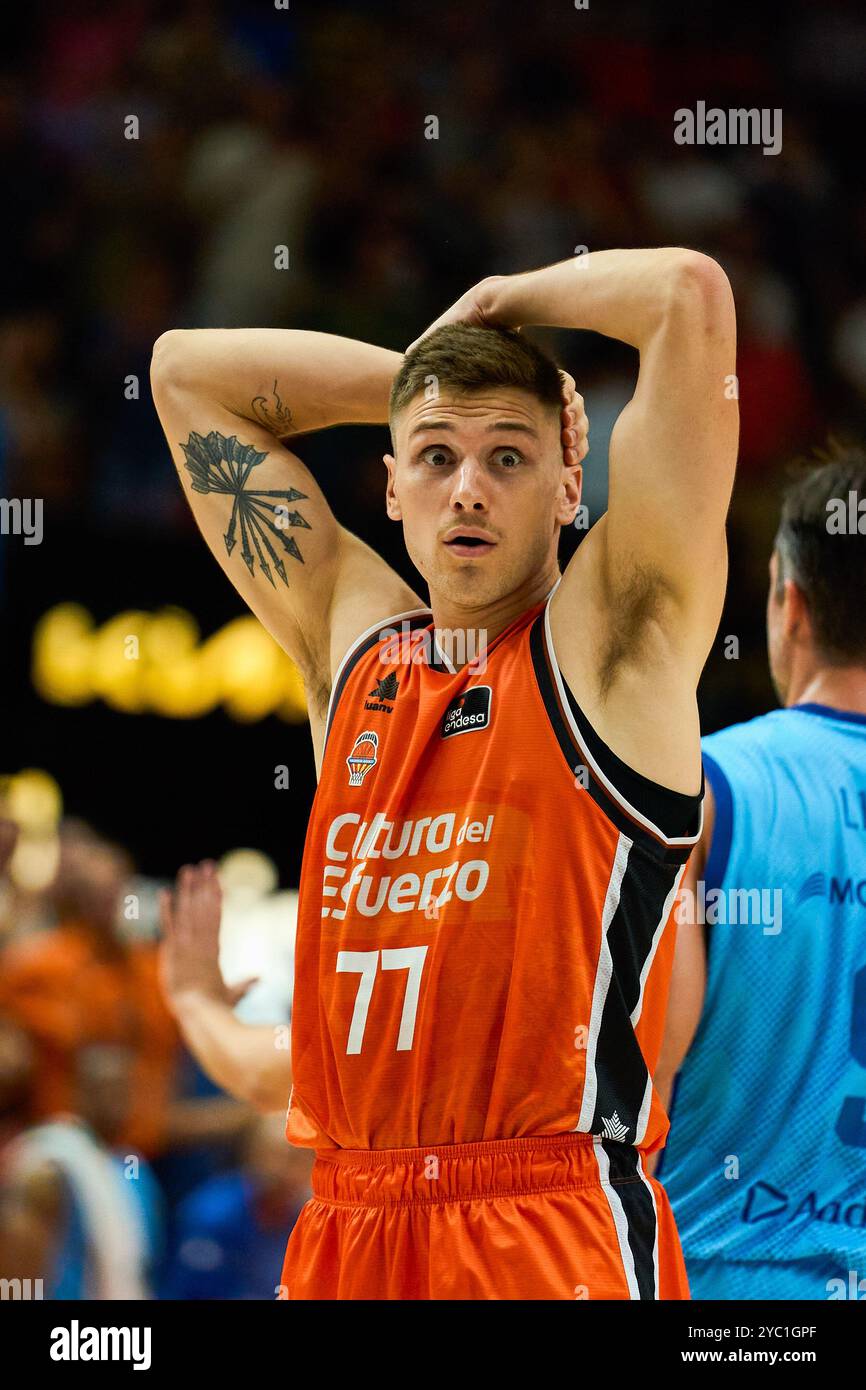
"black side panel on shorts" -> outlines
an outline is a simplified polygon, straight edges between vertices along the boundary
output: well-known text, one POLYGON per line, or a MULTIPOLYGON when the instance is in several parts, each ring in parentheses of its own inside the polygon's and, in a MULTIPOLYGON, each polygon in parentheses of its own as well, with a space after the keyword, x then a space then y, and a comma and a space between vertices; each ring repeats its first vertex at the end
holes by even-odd
POLYGON ((629 1146, 605 1140, 601 1143, 610 1162, 610 1180, 616 1184, 615 1191, 622 1205, 627 1221, 629 1247, 633 1256, 635 1275, 641 1300, 656 1300, 654 1251, 657 1232, 657 1220, 652 1193, 640 1175, 638 1152, 629 1146))

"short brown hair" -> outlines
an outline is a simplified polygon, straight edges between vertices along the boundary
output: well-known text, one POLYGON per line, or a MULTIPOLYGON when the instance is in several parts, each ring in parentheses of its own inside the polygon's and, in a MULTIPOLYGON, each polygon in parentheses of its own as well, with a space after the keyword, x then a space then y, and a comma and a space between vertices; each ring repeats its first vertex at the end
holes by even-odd
POLYGON ((780 522, 775 544, 779 559, 776 591, 778 596, 786 579, 793 579, 803 592, 809 607, 817 646, 824 660, 834 665, 866 663, 866 536, 856 529, 845 532, 833 531, 828 525, 830 503, 847 503, 852 492, 859 501, 866 498, 866 454, 862 447, 831 439, 827 447, 795 465, 798 475, 785 491, 780 522))
POLYGON ((389 410, 391 421, 417 394, 430 388, 432 377, 438 392, 447 389, 463 395, 480 392, 494 385, 524 389, 546 405, 559 406, 561 399, 561 380, 558 367, 550 357, 516 330, 456 323, 442 326, 425 337, 405 358, 392 384, 389 410))

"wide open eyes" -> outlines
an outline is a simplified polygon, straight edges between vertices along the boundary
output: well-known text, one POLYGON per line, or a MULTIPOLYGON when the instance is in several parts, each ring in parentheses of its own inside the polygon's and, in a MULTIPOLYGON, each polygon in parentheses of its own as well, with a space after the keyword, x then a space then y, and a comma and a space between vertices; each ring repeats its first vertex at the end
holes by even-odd
MULTIPOLYGON (((523 462, 523 456, 518 449, 503 446, 493 451, 490 457, 490 462, 496 466, 509 470, 516 468, 523 462)), ((452 450, 446 446, 434 445, 422 451, 420 458, 434 468, 443 468, 454 461, 454 455, 452 450)))

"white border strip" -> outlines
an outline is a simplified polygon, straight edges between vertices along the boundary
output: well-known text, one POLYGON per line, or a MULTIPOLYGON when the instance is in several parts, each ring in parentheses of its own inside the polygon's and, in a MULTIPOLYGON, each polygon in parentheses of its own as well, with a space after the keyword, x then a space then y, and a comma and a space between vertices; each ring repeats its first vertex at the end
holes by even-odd
POLYGON ((651 1108, 654 1087, 652 1078, 647 1069, 647 1080, 636 1125, 635 1146, 642 1144, 645 1135, 651 1108))
POLYGON ((633 842, 620 833, 603 908, 601 923, 601 940, 594 984, 586 1056, 584 1087, 579 1118, 575 1130, 589 1131, 593 1120, 597 1097, 597 1077, 595 1061, 599 1033, 605 1004, 613 973, 612 958, 608 942, 608 931, 619 904, 621 888, 633 842))
POLYGON ((655 1192, 645 1172, 643 1165, 643 1153, 637 1149, 637 1168, 638 1174, 650 1193, 655 1219, 655 1234, 653 1250, 654 1290, 656 1300, 660 1300, 659 1233, 659 1220, 655 1192))
MULTIPOLYGON (((608 1156, 602 1145, 601 1137, 593 1136, 593 1149, 599 1170, 601 1187, 613 1216, 621 1258, 631 1300, 640 1300, 640 1292, 635 1271, 634 1258, 628 1239, 628 1219, 618 1194, 610 1181, 610 1165, 608 1156)), ((656 1244, 657 1242, 657 1221, 656 1223, 656 1244)))
POLYGON ((445 666, 449 673, 456 674, 457 672, 449 657, 443 652, 436 637, 436 629, 434 625, 433 634, 433 644, 434 652, 445 666))

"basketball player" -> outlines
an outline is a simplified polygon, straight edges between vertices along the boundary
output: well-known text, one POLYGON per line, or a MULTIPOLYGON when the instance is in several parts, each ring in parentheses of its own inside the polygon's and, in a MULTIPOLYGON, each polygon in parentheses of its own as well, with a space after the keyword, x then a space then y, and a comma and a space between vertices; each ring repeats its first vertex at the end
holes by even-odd
POLYGON ((679 1067, 670 1137, 660 1164, 679 1224, 693 1295, 713 1299, 820 1299, 866 1297, 866 604, 866 454, 837 448, 787 490, 770 567, 767 625, 771 674, 782 708, 704 739, 707 784, 704 829, 687 874, 666 1035, 656 1083, 665 1098, 679 1067))
POLYGON ((728 280, 714 260, 683 248, 610 251, 474 286, 404 356, 332 336, 288 330, 173 331, 158 341, 152 372, 156 404, 198 524, 228 577, 304 673, 319 782, 306 837, 297 931, 288 1140, 316 1150, 313 1191, 288 1244, 281 1292, 288 1298, 494 1299, 688 1297, 683 1261, 667 1197, 643 1166, 668 1129, 651 1077, 660 1047, 673 941, 668 928, 686 859, 700 832, 702 781, 696 686, 720 618, 726 575, 725 523, 737 448, 734 309, 728 280), (560 530, 578 518, 586 427, 581 398, 564 389, 556 366, 515 329, 528 325, 570 326, 619 338, 640 352, 638 384, 610 439, 610 504, 561 575, 556 557, 560 530), (288 445, 292 435, 331 424, 391 421, 385 503, 430 594, 428 604, 336 519, 314 479, 288 445))

